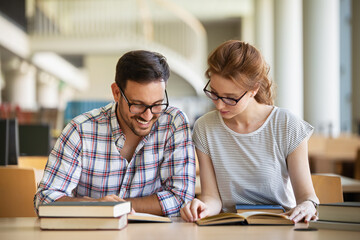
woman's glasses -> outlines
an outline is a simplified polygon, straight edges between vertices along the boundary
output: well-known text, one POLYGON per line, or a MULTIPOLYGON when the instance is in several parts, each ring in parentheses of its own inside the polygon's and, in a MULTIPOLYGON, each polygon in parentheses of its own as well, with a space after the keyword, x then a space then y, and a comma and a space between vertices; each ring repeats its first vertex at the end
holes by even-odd
POLYGON ((248 91, 246 91, 237 99, 226 97, 221 97, 214 93, 214 92, 207 90, 207 88, 210 82, 210 79, 206 85, 203 90, 207 97, 208 97, 213 100, 217 100, 220 99, 226 104, 231 106, 235 106, 245 95, 248 91))

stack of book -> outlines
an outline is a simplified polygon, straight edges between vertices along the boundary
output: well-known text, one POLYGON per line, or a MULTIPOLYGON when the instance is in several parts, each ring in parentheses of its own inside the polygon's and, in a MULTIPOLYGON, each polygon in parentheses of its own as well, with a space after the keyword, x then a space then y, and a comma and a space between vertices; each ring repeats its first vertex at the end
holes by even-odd
POLYGON ((128 220, 127 215, 132 211, 131 202, 51 202, 53 203, 44 204, 39 206, 40 228, 50 230, 95 230, 99 229, 106 230, 120 230, 126 227, 128 220))
POLYGON ((343 230, 360 231, 360 202, 341 202, 343 203, 321 204, 318 206, 319 218, 317 221, 312 221, 309 223, 309 227, 317 228, 343 230))

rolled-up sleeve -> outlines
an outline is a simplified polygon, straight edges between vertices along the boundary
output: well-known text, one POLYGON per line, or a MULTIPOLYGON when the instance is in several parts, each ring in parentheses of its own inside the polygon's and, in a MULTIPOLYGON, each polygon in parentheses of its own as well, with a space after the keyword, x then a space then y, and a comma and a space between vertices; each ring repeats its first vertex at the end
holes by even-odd
POLYGON ((194 147, 192 142, 189 124, 186 116, 180 111, 176 116, 172 124, 171 132, 167 140, 166 148, 164 152, 164 160, 161 165, 160 171, 160 175, 162 183, 162 191, 156 192, 164 215, 168 215, 178 216, 182 205, 187 202, 193 200, 195 193, 195 186, 196 172, 194 147))
POLYGON ((34 206, 37 213, 39 204, 52 202, 64 196, 72 196, 73 190, 77 187, 81 173, 81 154, 80 154, 82 146, 80 136, 76 126, 74 123, 70 122, 64 129, 51 152, 46 166, 44 172, 44 174, 34 198, 34 206))

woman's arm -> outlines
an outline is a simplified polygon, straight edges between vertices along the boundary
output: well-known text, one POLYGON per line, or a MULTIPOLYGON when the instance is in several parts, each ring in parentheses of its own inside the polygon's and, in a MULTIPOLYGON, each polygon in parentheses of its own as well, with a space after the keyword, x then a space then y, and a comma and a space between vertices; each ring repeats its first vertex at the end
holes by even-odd
POLYGON ((320 203, 315 193, 312 182, 308 159, 307 140, 303 140, 297 148, 288 156, 287 160, 288 170, 294 192, 297 204, 297 206, 288 213, 293 221, 297 222, 303 219, 307 222, 312 219, 316 219, 316 209, 313 202, 320 203))
POLYGON ((201 190, 201 195, 200 199, 195 199, 184 206, 181 210, 181 215, 184 220, 191 222, 195 221, 200 218, 217 214, 221 211, 222 204, 217 185, 216 178, 212 162, 210 157, 196 148, 196 151, 198 159, 200 172, 201 190))

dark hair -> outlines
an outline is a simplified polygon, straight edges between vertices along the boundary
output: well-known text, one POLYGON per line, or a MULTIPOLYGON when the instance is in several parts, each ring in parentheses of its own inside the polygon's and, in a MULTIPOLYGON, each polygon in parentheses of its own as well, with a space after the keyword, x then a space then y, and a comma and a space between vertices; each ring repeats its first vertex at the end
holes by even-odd
POLYGON ((256 102, 273 105, 273 99, 272 82, 268 74, 270 68, 264 60, 259 50, 258 50, 253 46, 244 42, 236 40, 230 40, 225 42, 215 49, 208 57, 208 68, 205 73, 206 77, 210 78, 211 74, 217 74, 225 78, 230 79, 245 89, 250 90, 256 89, 259 85, 259 89, 255 97, 256 102))
POLYGON ((131 51, 123 55, 118 61, 116 68, 115 82, 121 89, 125 89, 127 81, 130 80, 135 81, 140 83, 144 82, 148 82, 155 81, 160 79, 166 83, 170 75, 170 70, 165 57, 159 53, 141 50, 131 51))

